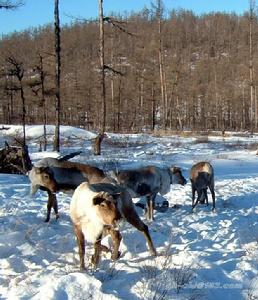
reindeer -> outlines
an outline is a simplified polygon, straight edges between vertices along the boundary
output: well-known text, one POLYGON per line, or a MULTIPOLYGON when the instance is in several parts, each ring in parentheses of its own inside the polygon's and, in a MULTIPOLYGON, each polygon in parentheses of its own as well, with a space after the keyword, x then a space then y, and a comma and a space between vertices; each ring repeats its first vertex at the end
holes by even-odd
POLYGON ((48 195, 47 212, 47 216, 44 222, 49 222, 52 206, 56 215, 56 219, 60 218, 59 217, 58 210, 58 205, 55 193, 59 191, 74 191, 82 182, 86 181, 90 183, 106 182, 110 182, 101 169, 88 165, 75 162, 66 161, 63 159, 49 158, 45 158, 40 161, 31 170, 28 175, 31 182, 31 194, 34 195, 39 188, 43 190, 47 191, 48 195))
POLYGON ((115 229, 118 221, 123 218, 137 229, 142 232, 146 239, 150 252, 154 256, 156 256, 156 251, 152 242, 147 225, 142 222, 135 210, 130 194, 124 189, 116 185, 108 183, 91 184, 84 182, 75 189, 70 206, 70 213, 73 224, 79 250, 80 264, 81 270, 85 269, 85 264, 84 260, 85 252, 85 239, 94 244, 94 253, 91 260, 94 266, 97 266, 100 257, 101 251, 107 252, 111 251, 112 255, 111 257, 114 261, 120 257, 119 249, 120 242, 122 237, 119 231, 115 229), (105 234, 110 234, 113 242, 113 251, 101 244, 101 240, 105 234))
POLYGON ((164 195, 169 192, 170 188, 170 184, 179 184, 184 185, 186 184, 186 180, 183 176, 180 168, 174 167, 164 169, 157 167, 152 166, 148 166, 140 169, 132 170, 120 171, 114 175, 115 179, 122 187, 127 188, 132 197, 135 198, 143 196, 146 196, 146 216, 148 220, 153 220, 153 210, 155 206, 155 200, 157 193, 164 195))
POLYGON ((192 211, 198 203, 199 202, 202 204, 206 203, 208 207, 208 201, 207 188, 209 187, 212 196, 213 204, 213 210, 215 210, 215 202, 214 181, 214 172, 213 168, 209 162, 200 162, 192 166, 190 173, 190 178, 192 189, 192 211), (197 190, 197 199, 195 203, 195 194, 197 190))

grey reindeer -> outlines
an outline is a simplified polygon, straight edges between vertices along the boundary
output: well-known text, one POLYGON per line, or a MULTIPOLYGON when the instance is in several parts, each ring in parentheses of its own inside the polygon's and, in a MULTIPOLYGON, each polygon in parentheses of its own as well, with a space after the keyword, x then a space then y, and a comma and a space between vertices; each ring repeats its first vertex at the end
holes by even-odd
POLYGON ((171 184, 178 184, 185 185, 187 181, 183 176, 180 168, 176 167, 165 168, 161 168, 153 166, 149 166, 138 169, 130 170, 125 171, 125 170, 120 171, 115 174, 115 179, 119 185, 127 189, 133 198, 141 197, 142 196, 146 196, 146 216, 148 220, 154 220, 153 212, 155 205, 155 198, 158 193, 164 195, 169 192, 171 184))

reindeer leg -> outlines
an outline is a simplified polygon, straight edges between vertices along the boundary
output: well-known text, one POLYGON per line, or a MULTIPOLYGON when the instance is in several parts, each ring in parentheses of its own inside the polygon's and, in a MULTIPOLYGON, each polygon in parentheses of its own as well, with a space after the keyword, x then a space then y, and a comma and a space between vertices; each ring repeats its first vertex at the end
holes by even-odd
POLYGON ((58 206, 56 196, 55 194, 51 193, 52 201, 51 199, 52 205, 52 206, 56 215, 56 220, 59 219, 58 208, 58 206))
POLYGON ((198 200, 197 199, 196 203, 194 203, 195 199, 196 190, 193 185, 192 183, 192 212, 197 204, 198 200))
POLYGON ((45 222, 49 222, 50 218, 51 210, 53 206, 54 199, 52 198, 54 197, 53 193, 48 190, 47 189, 48 196, 47 211, 47 216, 45 220, 45 222))
MULTIPOLYGON (((102 237, 107 236, 105 235, 111 234, 110 231, 111 230, 109 226, 106 227, 105 226, 102 234, 102 237)), ((101 244, 99 246, 101 251, 102 253, 102 251, 107 253, 108 252, 112 252, 111 249, 110 249, 107 247, 101 244)))
POLYGON ((142 222, 135 210, 133 206, 131 207, 127 207, 127 212, 128 213, 124 214, 126 220, 137 229, 143 233, 147 241, 148 247, 151 254, 151 255, 156 256, 157 254, 156 250, 154 246, 151 238, 149 233, 148 226, 142 222))
POLYGON ((215 198, 214 185, 213 185, 209 187, 211 192, 213 204, 213 209, 212 209, 214 212, 215 208, 215 198))
POLYGON ((150 218, 150 200, 149 196, 146 196, 146 200, 145 215, 146 219, 149 220, 150 218))
POLYGON ((94 243, 94 254, 92 256, 91 261, 95 268, 97 266, 99 262, 102 245, 101 244, 101 235, 98 240, 94 243))
POLYGON ((110 229, 110 233, 113 243, 113 249, 112 254, 111 256, 112 260, 117 260, 120 256, 119 248, 122 237, 119 231, 118 230, 110 229))
POLYGON ((208 206, 209 205, 208 200, 208 198, 207 189, 203 192, 205 193, 205 197, 206 205, 208 206))
POLYGON ((82 231, 80 226, 74 225, 74 230, 77 240, 77 242, 79 250, 80 266, 80 270, 85 270, 85 263, 84 259, 85 253, 85 240, 84 235, 82 231))
POLYGON ((155 196, 150 195, 146 196, 146 216, 147 220, 153 221, 154 219, 153 215, 155 199, 156 194, 153 195, 155 196))
POLYGON ((198 196, 195 202, 195 204, 193 200, 192 211, 193 213, 194 208, 195 208, 199 201, 198 197, 199 198, 198 196))
POLYGON ((150 207, 150 220, 153 221, 154 219, 154 213, 155 201, 157 193, 156 195, 156 193, 151 196, 150 207))
POLYGON ((56 215, 56 219, 60 218, 59 217, 58 210, 58 204, 57 199, 55 194, 53 194, 53 208, 56 215))

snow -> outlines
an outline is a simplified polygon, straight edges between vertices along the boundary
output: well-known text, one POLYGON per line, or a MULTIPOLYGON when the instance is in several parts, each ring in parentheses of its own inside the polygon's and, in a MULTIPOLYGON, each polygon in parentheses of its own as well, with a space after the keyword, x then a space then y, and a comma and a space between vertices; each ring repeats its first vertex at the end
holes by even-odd
MULTIPOLYGON (((87 271, 79 272, 78 251, 69 215, 69 205, 71 196, 61 193, 57 194, 61 219, 56 221, 53 214, 50 223, 43 223, 46 212, 47 194, 40 190, 32 199, 29 194, 30 186, 27 176, 4 174, 0 174, 0 299, 7 299, 151 299, 182 299, 258 299, 258 160, 256 154, 258 147, 258 135, 248 136, 227 133, 227 137, 211 136, 203 138, 196 136, 183 137, 177 136, 156 137, 145 134, 127 135, 109 133, 103 144, 101 157, 92 155, 91 140, 97 134, 85 130, 66 126, 61 127, 62 145, 61 154, 52 151, 50 141, 47 152, 39 152, 39 141, 42 134, 42 126, 26 126, 26 133, 29 139, 29 150, 34 163, 44 157, 56 157, 75 151, 81 150, 82 154, 71 159, 101 167, 106 171, 118 168, 127 169, 149 164, 167 166, 174 165, 182 167, 183 173, 188 180, 187 186, 172 185, 169 193, 164 196, 170 203, 169 209, 164 213, 155 211, 155 221, 148 224, 152 238, 159 255, 155 258, 151 257, 142 234, 124 221, 120 227, 123 238, 120 246, 121 256, 117 262, 111 261, 110 254, 104 254, 98 268, 94 270, 90 263, 90 255, 94 252, 91 244, 86 245, 86 261, 87 271), (191 188, 188 175, 191 165, 201 160, 207 160, 214 166, 215 174, 216 212, 212 212, 211 207, 198 205, 195 212, 191 214, 191 188)), ((3 125, 11 129, 0 131, 0 146, 3 147, 5 140, 11 141, 14 136, 21 135, 21 126, 3 125)), ((52 138, 53 126, 47 126, 49 142, 52 138)), ((103 242, 106 246, 111 244, 110 238, 106 236, 103 242)), ((142 209, 137 208, 138 212, 145 222, 142 209)), ((157 201, 162 203, 163 197, 158 196, 157 201)))

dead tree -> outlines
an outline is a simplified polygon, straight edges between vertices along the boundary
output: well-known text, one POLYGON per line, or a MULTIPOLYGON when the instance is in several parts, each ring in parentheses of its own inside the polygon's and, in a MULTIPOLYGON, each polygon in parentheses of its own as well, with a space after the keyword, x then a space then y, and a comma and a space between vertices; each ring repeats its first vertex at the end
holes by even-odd
POLYGON ((59 0, 55 0, 55 7, 54 11, 55 21, 55 56, 56 60, 55 65, 56 70, 55 75, 55 109, 56 113, 55 120, 55 127, 54 146, 54 150, 59 152, 60 150, 60 115, 61 105, 60 88, 61 66, 61 61, 60 30, 59 9, 59 0))
POLYGON ((9 62, 10 67, 7 72, 9 76, 14 77, 18 80, 18 86, 16 86, 14 87, 15 91, 19 91, 22 102, 22 116, 23 134, 23 144, 26 145, 26 129, 25 131, 26 117, 25 99, 23 83, 24 71, 23 63, 22 62, 18 62, 14 57, 9 57, 7 60, 8 64, 9 62))
POLYGON ((253 28, 255 13, 255 0, 249 0, 249 72, 250 92, 250 130, 251 134, 253 134, 254 126, 254 102, 255 96, 254 77, 253 57, 253 28))
POLYGON ((37 81, 31 83, 31 88, 34 95, 40 98, 40 106, 42 107, 43 119, 43 150, 46 151, 47 145, 47 136, 46 132, 47 118, 46 99, 45 82, 46 72, 44 71, 43 64, 43 57, 40 53, 39 56, 39 64, 35 66, 35 71, 38 75, 39 76, 39 80, 35 80, 37 81))
POLYGON ((104 17, 103 10, 103 0, 99 0, 99 53, 101 76, 100 82, 101 86, 102 113, 102 127, 100 132, 94 141, 94 154, 96 155, 100 155, 101 153, 101 143, 103 139, 106 135, 105 136, 106 124, 107 113, 106 94, 106 84, 105 71, 107 70, 112 72, 112 74, 121 75, 122 75, 122 73, 113 69, 113 68, 105 64, 105 44, 104 27, 104 23, 106 22, 112 24, 112 25, 117 27, 124 31, 123 27, 121 27, 117 21, 109 17, 104 17))
POLYGON ((104 45, 104 24, 103 5, 103 0, 99 0, 99 55, 100 63, 101 77, 100 82, 101 86, 101 90, 102 110, 102 120, 103 118, 102 127, 102 132, 103 134, 106 128, 106 96, 105 77, 105 64, 104 45))
POLYGON ((7 103, 7 114, 5 123, 12 124, 12 122, 14 115, 14 99, 15 87, 13 83, 13 77, 10 78, 7 71, 5 69, 5 74, 3 75, 5 83, 4 84, 4 92, 8 102, 7 103))
POLYGON ((166 81, 165 77, 164 62, 163 44, 162 33, 162 24, 163 10, 164 10, 163 6, 163 2, 160 0, 156 0, 156 6, 154 6, 156 11, 156 15, 158 24, 158 51, 159 71, 160 80, 161 100, 161 104, 163 108, 163 126, 165 130, 166 128, 166 122, 168 114, 167 101, 166 81))

